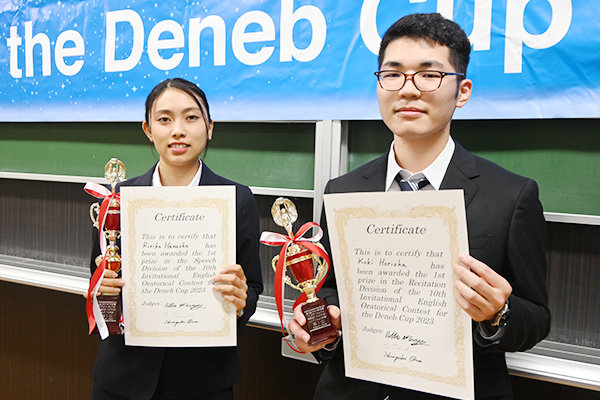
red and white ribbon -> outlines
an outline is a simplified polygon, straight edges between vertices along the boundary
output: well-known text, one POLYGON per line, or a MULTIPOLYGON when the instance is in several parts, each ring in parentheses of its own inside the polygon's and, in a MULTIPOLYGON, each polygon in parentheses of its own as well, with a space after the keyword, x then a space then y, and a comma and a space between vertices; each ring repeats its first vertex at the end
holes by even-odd
MULTIPOLYGON (((286 261, 287 249, 291 244, 295 243, 303 246, 313 253, 324 259, 327 265, 330 266, 330 261, 326 252, 318 243, 323 235, 323 230, 319 225, 313 222, 306 222, 293 237, 274 232, 265 231, 261 235, 260 242, 270 246, 282 246, 276 267, 274 284, 275 288, 275 295, 276 303, 281 325, 282 334, 285 338, 285 326, 287 326, 283 312, 283 289, 285 284, 286 270, 286 261), (317 229, 317 233, 311 237, 303 237, 313 227, 317 229)), ((307 300, 307 295, 303 292, 294 303, 293 308, 307 300)), ((327 273, 325 273, 317 283, 316 292, 318 292, 323 284, 327 273)), ((286 339, 286 342, 291 349, 299 353, 304 353, 292 346, 286 339)))
POLYGON ((98 220, 99 242, 102 256, 102 260, 96 269, 91 279, 87 294, 86 311, 90 335, 93 331, 97 326, 101 339, 105 339, 109 334, 108 329, 97 300, 97 294, 106 270, 107 260, 106 248, 107 248, 104 229, 108 207, 112 198, 120 199, 120 193, 113 193, 104 186, 94 183, 89 182, 85 185, 84 190, 91 195, 99 199, 103 199, 98 215, 98 220))

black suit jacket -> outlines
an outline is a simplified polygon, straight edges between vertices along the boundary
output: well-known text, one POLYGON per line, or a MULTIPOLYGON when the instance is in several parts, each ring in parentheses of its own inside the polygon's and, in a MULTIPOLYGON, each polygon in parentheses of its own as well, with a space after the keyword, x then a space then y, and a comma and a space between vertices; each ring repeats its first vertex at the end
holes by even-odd
MULTIPOLYGON (((101 343, 93 371, 93 380, 104 390, 129 399, 149 400, 154 393, 160 378, 162 388, 170 398, 194 398, 204 394, 226 389, 241 379, 241 374, 236 347, 192 348, 170 348, 125 346, 123 335, 110 336, 101 343)), ((256 202, 249 188, 219 176, 202 163, 200 185, 234 185, 236 189, 236 262, 242 266, 247 279, 248 288, 246 304, 243 316, 237 320, 238 334, 255 310, 258 298, 263 289, 259 255, 259 226, 256 202)), ((143 175, 125 181, 119 186, 151 186, 154 167, 143 175)), ((94 228, 94 247, 92 253, 91 264, 92 274, 95 269, 95 258, 100 252, 98 241, 98 231, 94 228)))
MULTIPOLYGON (((478 324, 473 323, 475 392, 478 399, 495 397, 511 399, 512 393, 504 355, 505 351, 522 351, 532 347, 549 333, 550 323, 546 286, 545 222, 542 207, 538 199, 538 188, 535 181, 512 173, 493 163, 472 154, 457 144, 440 189, 464 189, 470 255, 485 263, 509 281, 513 289, 510 299, 511 317, 501 338, 492 342, 483 338, 480 334, 478 324)), ((344 377, 343 352, 342 346, 338 346, 335 352, 320 351, 323 358, 329 358, 317 387, 315 399, 382 399, 389 394, 391 399, 425 399, 440 398, 433 395, 386 386, 344 377)), ((360 192, 384 191, 385 186, 388 153, 327 184, 325 193, 360 192)), ((325 297, 329 304, 339 305, 334 272, 330 274, 318 296, 325 297)), ((325 234, 324 244, 329 252, 328 238, 325 234)))

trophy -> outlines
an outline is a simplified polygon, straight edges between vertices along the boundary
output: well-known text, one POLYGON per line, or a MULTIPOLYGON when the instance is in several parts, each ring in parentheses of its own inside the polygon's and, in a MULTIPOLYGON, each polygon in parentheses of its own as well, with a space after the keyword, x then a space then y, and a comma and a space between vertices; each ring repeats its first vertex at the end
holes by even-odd
MULTIPOLYGON (((284 241, 289 244, 285 252, 283 251, 272 259, 272 266, 275 271, 283 266, 282 256, 285 260, 285 265, 290 271, 296 283, 293 282, 291 277, 287 275, 281 276, 287 285, 303 293, 306 297, 306 302, 302 305, 301 309, 306 319, 306 323, 303 327, 310 335, 309 345, 313 345, 339 336, 337 329, 333 326, 327 309, 327 303, 324 299, 320 299, 315 295, 328 270, 328 257, 325 251, 315 238, 309 239, 302 239, 303 234, 313 227, 319 227, 314 223, 306 223, 295 236, 292 231, 292 226, 298 216, 297 210, 293 202, 286 198, 278 198, 274 203, 271 210, 274 222, 285 229, 289 235, 284 241)), ((299 303, 304 298, 300 298, 295 303, 299 303)), ((262 243, 270 244, 266 240, 262 243)))
MULTIPOLYGON (((106 202, 109 204, 101 206, 97 203, 92 204, 90 208, 90 217, 94 226, 98 229, 102 248, 102 241, 108 242, 103 253, 95 259, 96 265, 102 270, 105 268, 117 272, 121 270, 121 259, 117 242, 120 237, 120 201, 115 189, 117 184, 125 179, 125 166, 119 159, 111 158, 105 166, 105 178, 109 181, 111 188, 111 192, 109 196, 104 197, 103 203, 106 202), (101 210, 105 207, 105 211, 101 210)), ((121 296, 118 294, 98 294, 97 301, 108 330, 108 334, 122 334, 121 319, 121 296)))

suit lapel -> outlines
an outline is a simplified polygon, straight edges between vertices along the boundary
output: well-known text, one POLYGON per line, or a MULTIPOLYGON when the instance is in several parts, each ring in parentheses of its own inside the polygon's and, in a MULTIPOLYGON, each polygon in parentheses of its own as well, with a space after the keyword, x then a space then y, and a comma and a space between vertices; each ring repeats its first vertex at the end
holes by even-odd
POLYGON ((199 185, 216 185, 220 184, 220 182, 217 175, 208 168, 205 162, 202 162, 202 170, 199 185))
POLYGON ((152 186, 152 180, 153 174, 157 164, 156 164, 142 175, 125 181, 121 184, 119 184, 119 188, 121 186, 152 186))
MULTIPOLYGON (((475 156, 463 148, 459 143, 455 142, 455 150, 443 180, 440 187, 441 190, 456 189, 464 190, 465 206, 469 206, 468 205, 479 188, 479 170, 475 160, 475 156)), ((373 161, 363 174, 363 179, 360 183, 360 188, 354 189, 358 191, 372 192, 385 190, 385 184, 387 169, 387 164, 388 152, 373 161)))
POLYGON ((479 189, 479 172, 474 155, 465 150, 460 144, 456 143, 455 150, 443 180, 440 187, 441 190, 456 189, 464 189, 465 207, 467 207, 474 196, 479 189))
POLYGON ((361 185, 360 184, 361 190, 360 191, 368 192, 385 191, 385 182, 387 170, 387 161, 388 153, 386 152, 385 154, 374 160, 368 169, 364 172, 363 177, 363 181, 361 185))

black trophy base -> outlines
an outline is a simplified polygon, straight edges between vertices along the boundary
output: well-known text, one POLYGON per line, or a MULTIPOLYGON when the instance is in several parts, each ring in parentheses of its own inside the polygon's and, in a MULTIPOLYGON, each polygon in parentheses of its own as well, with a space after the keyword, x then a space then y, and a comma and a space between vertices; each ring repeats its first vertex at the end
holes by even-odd
POLYGON ((338 330, 333 325, 327 309, 327 302, 323 299, 318 299, 316 302, 306 303, 300 308, 306 318, 306 323, 303 327, 306 332, 308 332, 311 338, 308 343, 310 345, 315 345, 325 341, 339 337, 338 330))
POLYGON ((122 307, 121 306, 121 295, 99 295, 97 298, 99 306, 105 321, 108 329, 109 335, 118 335, 123 334, 122 329, 120 325, 122 307))

